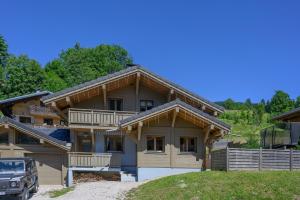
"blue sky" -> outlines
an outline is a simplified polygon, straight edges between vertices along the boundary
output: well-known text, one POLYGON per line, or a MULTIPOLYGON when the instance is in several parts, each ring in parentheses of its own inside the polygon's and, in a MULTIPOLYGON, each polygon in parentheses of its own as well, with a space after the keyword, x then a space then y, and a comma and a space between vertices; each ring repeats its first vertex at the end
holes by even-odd
POLYGON ((174 0, 128 1, 121 0, 99 1, 50 0, 46 1, 30 0, 23 1, 7 0, 1 0, 0 32, 8 42, 10 52, 18 55, 25 54, 37 60, 43 65, 52 59, 57 57, 62 50, 74 46, 75 42, 79 42, 83 47, 92 47, 102 43, 109 44, 119 44, 128 50, 135 63, 143 65, 147 68, 213 101, 223 100, 230 97, 239 101, 243 101, 247 98, 257 101, 263 98, 268 99, 279 89, 286 91, 294 98, 300 94, 300 1, 265 1, 261 0, 227 1, 178 1, 174 0))

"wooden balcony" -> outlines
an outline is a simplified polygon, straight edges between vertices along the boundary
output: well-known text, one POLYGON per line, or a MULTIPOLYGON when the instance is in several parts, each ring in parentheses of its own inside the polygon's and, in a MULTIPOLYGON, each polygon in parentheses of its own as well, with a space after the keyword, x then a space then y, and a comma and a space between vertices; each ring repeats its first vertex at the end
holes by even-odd
POLYGON ((59 116, 55 111, 48 107, 39 106, 33 105, 32 104, 29 108, 29 111, 31 115, 46 116, 59 117, 59 116))
POLYGON ((74 152, 70 152, 68 155, 68 159, 69 167, 78 168, 94 168, 98 167, 113 168, 120 168, 121 166, 121 155, 119 154, 105 153, 92 153, 74 152))
POLYGON ((71 127, 116 127, 119 123, 122 120, 132 116, 136 114, 136 112, 118 111, 101 110, 81 109, 70 108, 68 113, 69 125, 71 127))

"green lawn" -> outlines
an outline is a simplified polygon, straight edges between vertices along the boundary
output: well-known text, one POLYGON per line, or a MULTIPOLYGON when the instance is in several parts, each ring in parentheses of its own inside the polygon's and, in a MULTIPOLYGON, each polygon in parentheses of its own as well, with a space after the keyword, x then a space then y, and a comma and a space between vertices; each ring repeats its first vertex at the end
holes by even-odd
POLYGON ((209 172, 191 173, 180 175, 167 177, 159 179, 146 183, 135 189, 130 191, 127 196, 127 199, 155 200, 166 199, 171 200, 176 199, 207 200, 205 199, 220 200, 238 200, 251 199, 255 200, 266 199, 276 199, 281 200, 296 199, 300 199, 300 172, 279 172, 274 171, 272 172, 209 172))

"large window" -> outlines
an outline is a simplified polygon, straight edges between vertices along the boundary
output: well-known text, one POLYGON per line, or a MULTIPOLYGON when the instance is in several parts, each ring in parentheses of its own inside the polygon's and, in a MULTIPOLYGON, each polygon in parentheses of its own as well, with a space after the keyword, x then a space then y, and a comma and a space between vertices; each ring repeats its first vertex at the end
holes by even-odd
POLYGON ((149 110, 153 108, 154 107, 154 103, 153 100, 140 100, 140 110, 141 112, 149 110))
POLYGON ((194 137, 180 137, 180 152, 197 152, 197 150, 196 146, 197 142, 196 143, 197 139, 194 137))
POLYGON ((16 144, 22 144, 33 145, 40 144, 40 143, 39 139, 37 139, 25 134, 18 131, 16 133, 16 144))
POLYGON ((147 151, 152 152, 150 151, 159 152, 164 152, 165 150, 165 137, 161 136, 147 136, 147 151))
POLYGON ((32 122, 32 121, 31 117, 23 116, 19 116, 19 122, 27 124, 31 124, 32 122))
POLYGON ((124 110, 123 109, 123 100, 121 99, 111 99, 107 100, 109 101, 109 110, 120 111, 124 110))
POLYGON ((105 148, 106 152, 122 152, 123 150, 123 138, 120 136, 105 136, 105 148))
POLYGON ((8 132, 0 132, 0 144, 7 144, 9 143, 8 139, 9 141, 9 136, 8 132))

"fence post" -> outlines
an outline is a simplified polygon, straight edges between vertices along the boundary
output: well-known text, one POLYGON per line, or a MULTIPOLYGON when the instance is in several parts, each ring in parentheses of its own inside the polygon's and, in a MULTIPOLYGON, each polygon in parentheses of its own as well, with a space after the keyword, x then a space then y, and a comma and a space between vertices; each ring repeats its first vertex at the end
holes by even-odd
POLYGON ((259 171, 261 171, 262 163, 262 149, 260 146, 259 153, 259 171))
POLYGON ((293 151, 294 150, 290 149, 290 171, 294 170, 293 169, 293 151))
POLYGON ((229 149, 230 148, 226 147, 226 171, 229 171, 229 149))

